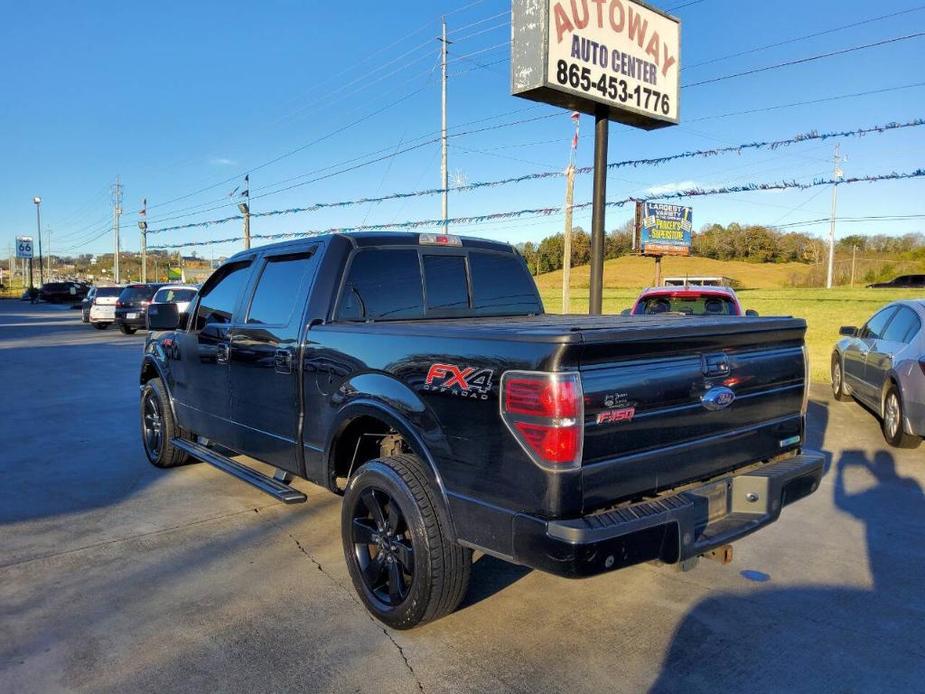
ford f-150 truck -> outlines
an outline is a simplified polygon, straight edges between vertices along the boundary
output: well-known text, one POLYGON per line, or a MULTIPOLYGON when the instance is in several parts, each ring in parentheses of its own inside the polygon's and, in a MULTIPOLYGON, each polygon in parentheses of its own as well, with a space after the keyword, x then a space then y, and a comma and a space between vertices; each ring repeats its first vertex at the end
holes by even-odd
POLYGON ((803 320, 779 318, 548 315, 522 258, 507 244, 447 235, 396 233, 357 233, 320 236, 247 250, 230 258, 204 284, 181 325, 175 304, 152 304, 141 372, 141 430, 146 457, 157 467, 171 467, 193 460, 206 461, 291 504, 307 497, 290 483, 296 475, 342 495, 342 543, 352 582, 370 613, 390 627, 407 628, 451 613, 466 593, 473 550, 565 577, 588 576, 651 560, 691 567, 701 555, 730 558, 729 543, 775 521, 785 506, 816 491, 823 473, 823 456, 803 448, 808 379, 803 320), (276 472, 264 475, 251 460, 272 466, 276 472))

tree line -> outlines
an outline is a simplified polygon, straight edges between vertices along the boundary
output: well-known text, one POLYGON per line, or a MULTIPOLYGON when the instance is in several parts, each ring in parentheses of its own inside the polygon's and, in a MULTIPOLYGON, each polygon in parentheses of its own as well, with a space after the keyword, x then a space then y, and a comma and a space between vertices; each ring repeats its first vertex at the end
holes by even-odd
MULTIPOLYGON (((706 225, 692 235, 692 255, 720 260, 734 260, 758 263, 780 263, 793 262, 822 265, 827 259, 827 242, 823 239, 800 231, 782 231, 769 226, 733 222, 728 225, 714 224, 706 225)), ((880 259, 886 257, 908 261, 925 261, 925 233, 912 233, 901 236, 875 235, 868 236, 854 235, 841 238, 837 243, 836 257, 855 252, 868 258, 874 256, 880 259)), ((534 275, 562 269, 564 236, 561 232, 543 238, 539 243, 529 242, 516 244, 534 275)), ((633 223, 631 219, 619 228, 607 233, 605 237, 605 260, 633 253, 633 223)), ((587 265, 590 261, 590 234, 579 226, 572 229, 571 266, 587 265)), ((880 271, 872 274, 879 277, 880 271)))

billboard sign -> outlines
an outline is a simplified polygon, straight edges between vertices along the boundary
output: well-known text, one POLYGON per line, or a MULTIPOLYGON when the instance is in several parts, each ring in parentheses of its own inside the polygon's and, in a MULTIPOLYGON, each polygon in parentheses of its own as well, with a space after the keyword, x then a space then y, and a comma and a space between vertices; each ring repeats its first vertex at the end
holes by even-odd
POLYGON ((636 237, 634 244, 635 249, 645 255, 657 256, 672 255, 689 256, 692 242, 692 208, 688 207, 654 202, 645 202, 639 201, 637 205, 636 237))
POLYGON ((512 94, 594 115, 601 105, 606 107, 609 119, 646 129, 652 129, 678 124, 680 117, 680 20, 637 0, 512 0, 512 94))
POLYGON ((33 258, 33 239, 29 236, 18 236, 16 239, 16 258, 22 258, 29 259, 33 258))

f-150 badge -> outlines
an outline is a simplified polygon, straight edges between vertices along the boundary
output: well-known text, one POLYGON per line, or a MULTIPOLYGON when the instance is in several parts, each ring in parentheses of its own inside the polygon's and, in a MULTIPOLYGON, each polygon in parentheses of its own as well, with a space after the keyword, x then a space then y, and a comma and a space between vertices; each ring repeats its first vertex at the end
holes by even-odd
POLYGON ((489 369, 478 369, 474 367, 440 363, 435 363, 430 366, 422 390, 433 392, 447 393, 463 397, 487 400, 492 384, 493 371, 489 369))
POLYGON ((632 420, 635 414, 635 407, 631 406, 614 409, 608 409, 597 414, 596 419, 596 424, 601 424, 623 422, 627 422, 632 420))

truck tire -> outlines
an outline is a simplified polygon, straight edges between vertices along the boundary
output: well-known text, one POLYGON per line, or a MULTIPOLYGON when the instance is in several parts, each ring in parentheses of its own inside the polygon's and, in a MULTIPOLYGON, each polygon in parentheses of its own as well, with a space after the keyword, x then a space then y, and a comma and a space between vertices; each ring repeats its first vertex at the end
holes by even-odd
POLYGON ((893 447, 910 449, 918 447, 922 440, 919 436, 907 434, 904 430, 903 425, 904 413, 900 394, 895 385, 891 385, 888 390, 884 399, 882 423, 882 429, 885 440, 893 447))
POLYGON ((146 456, 150 463, 159 468, 168 468, 178 466, 190 461, 188 454, 172 445, 171 440, 177 435, 178 429, 174 420, 165 386, 159 377, 146 382, 142 390, 140 414, 142 441, 146 456))
POLYGON ((101 330, 108 328, 109 324, 110 323, 105 323, 95 322, 97 323, 93 323, 94 328, 101 330))
POLYGON ((124 324, 120 324, 119 327, 121 332, 126 335, 132 335, 136 333, 137 329, 128 326, 124 324))
POLYGON ((831 377, 833 394, 836 400, 843 401, 848 401, 852 399, 845 389, 843 363, 839 355, 836 353, 832 355, 831 366, 831 377))
POLYGON ((407 629, 446 616, 455 610, 466 593, 471 572, 471 551, 451 541, 438 507, 439 499, 433 491, 419 459, 412 455, 399 455, 372 460, 358 469, 348 482, 342 508, 342 540, 348 569, 356 591, 371 614, 388 626, 397 629, 407 629))

